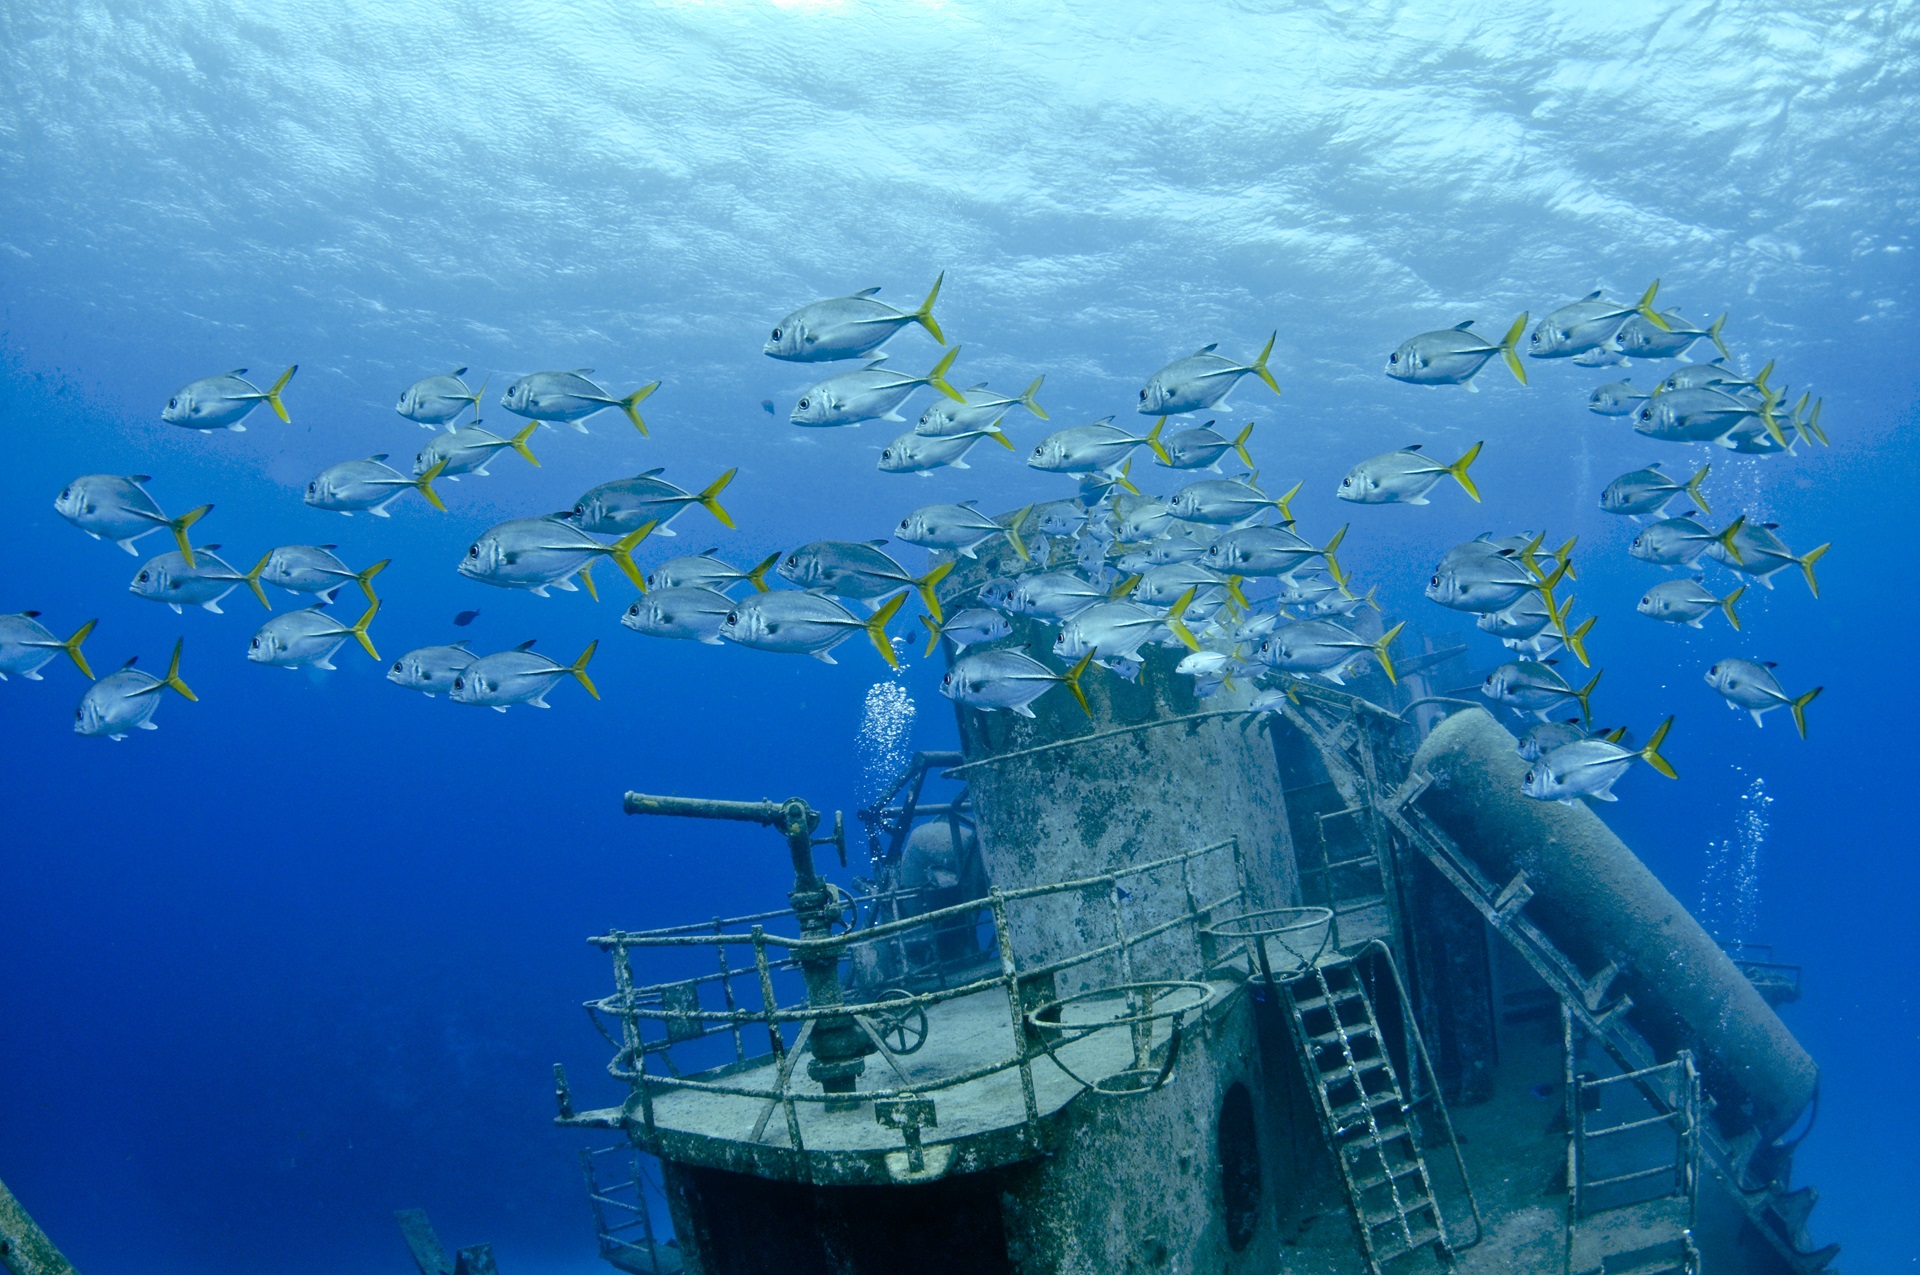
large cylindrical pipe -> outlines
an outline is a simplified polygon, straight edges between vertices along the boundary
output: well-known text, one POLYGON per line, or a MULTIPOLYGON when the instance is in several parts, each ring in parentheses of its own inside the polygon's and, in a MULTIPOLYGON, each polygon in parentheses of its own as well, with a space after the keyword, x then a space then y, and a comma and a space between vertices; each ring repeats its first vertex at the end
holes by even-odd
POLYGON ((1623 971, 1616 986, 1634 999, 1629 1019, 1665 1058, 1682 1048, 1694 1049, 1723 1121, 1736 1128, 1750 1121, 1770 1133, 1782 1132, 1807 1106, 1816 1090, 1817 1066, 1728 956, 1621 840, 1589 808, 1527 799, 1520 786, 1528 765, 1515 751, 1515 738, 1481 709, 1458 712, 1439 725, 1418 750, 1413 765, 1435 778, 1419 803, 1499 885, 1523 870, 1533 894, 1526 915, 1589 974, 1612 962, 1623 971))

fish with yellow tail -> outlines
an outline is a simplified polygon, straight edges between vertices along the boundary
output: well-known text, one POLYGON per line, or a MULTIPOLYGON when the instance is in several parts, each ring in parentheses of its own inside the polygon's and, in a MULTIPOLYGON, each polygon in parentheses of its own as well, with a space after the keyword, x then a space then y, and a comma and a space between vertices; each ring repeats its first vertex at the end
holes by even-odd
POLYGON ((1153 374, 1139 392, 1137 410, 1144 415, 1170 416, 1217 407, 1246 375, 1254 375, 1277 395, 1282 391, 1266 365, 1278 335, 1274 333, 1253 362, 1243 364, 1216 353, 1217 344, 1206 345, 1193 354, 1174 361, 1153 374))
POLYGON ((865 632, 890 667, 899 668, 886 625, 908 596, 904 590, 885 602, 869 617, 861 619, 839 603, 821 592, 784 591, 753 594, 738 602, 722 621, 719 636, 746 647, 777 653, 806 654, 827 664, 837 663, 829 652, 856 633, 865 632))
POLYGON ((1006 710, 1031 719, 1035 715, 1030 705, 1057 684, 1066 686, 1089 718, 1092 712, 1080 681, 1094 657, 1090 650, 1062 674, 1022 651, 1003 648, 961 655, 942 677, 940 692, 953 701, 983 711, 1006 710))
POLYGON ((1523 777, 1522 794, 1534 799, 1576 805, 1580 796, 1602 801, 1615 801, 1611 788, 1635 761, 1643 761, 1667 778, 1678 778, 1676 771, 1658 751, 1674 723, 1670 716, 1657 727, 1645 746, 1637 750, 1623 746, 1614 736, 1590 737, 1559 745, 1540 755, 1523 777))
POLYGON ((271 604, 261 586, 261 574, 268 561, 264 558, 250 571, 242 573, 218 556, 219 544, 206 544, 197 549, 193 565, 182 552, 170 552, 151 559, 140 568, 129 585, 130 591, 141 597, 167 604, 178 615, 184 606, 197 605, 215 614, 223 614, 219 602, 244 582, 264 606, 271 611, 271 604))
POLYGON ((94 538, 112 541, 130 555, 139 556, 136 542, 147 534, 164 529, 171 531, 187 565, 194 566, 194 553, 186 532, 214 507, 207 503, 170 520, 141 485, 152 480, 146 475, 93 474, 80 476, 67 484, 53 503, 62 517, 94 538))
POLYGON ((592 641, 571 665, 563 665, 533 651, 533 639, 510 650, 480 657, 455 674, 449 697, 459 703, 493 708, 501 712, 518 703, 540 708, 551 708, 545 698, 557 682, 571 675, 596 700, 601 697, 585 670, 598 645, 592 641))
POLYGON ((199 699, 181 678, 179 673, 182 642, 177 639, 165 677, 156 677, 135 667, 136 657, 129 659, 121 669, 93 683, 84 695, 75 713, 75 731, 86 736, 122 740, 134 729, 153 730, 157 728, 152 719, 158 709, 162 691, 170 689, 191 701, 199 699))
POLYGON ((1397 623, 1377 640, 1369 641, 1333 621, 1316 619, 1297 622, 1278 629, 1263 640, 1255 652, 1255 659, 1266 666, 1304 678, 1317 674, 1337 685, 1344 685, 1344 676, 1352 672, 1352 665, 1372 654, 1391 683, 1397 681, 1388 648, 1405 626, 1397 623))
POLYGON ((1557 308, 1541 320, 1530 335, 1528 354, 1534 358, 1570 358, 1588 351, 1603 348, 1617 352, 1616 334, 1628 316, 1637 315, 1658 330, 1669 331, 1669 323, 1653 308, 1660 282, 1656 279, 1637 304, 1624 307, 1602 300, 1602 292, 1596 291, 1579 300, 1557 308))
POLYGON ((292 669, 304 667, 333 670, 332 656, 349 637, 356 639, 376 663, 381 659, 369 636, 369 627, 382 605, 376 598, 355 624, 347 625, 317 606, 276 616, 265 623, 250 640, 247 657, 252 662, 292 669))
POLYGON ((853 426, 867 420, 905 421, 896 410, 919 386, 929 386, 952 400, 965 401, 945 378, 961 348, 956 346, 948 350, 927 373, 917 376, 889 369, 878 359, 861 369, 836 376, 810 387, 798 400, 789 418, 794 425, 809 427, 853 426))
POLYGON ((660 477, 664 469, 656 468, 635 476, 601 484, 582 495, 571 510, 571 519, 584 530, 603 535, 626 535, 644 524, 653 523, 653 535, 672 537, 676 535, 670 524, 689 508, 698 505, 729 530, 735 525, 729 513, 719 502, 719 497, 738 472, 736 468, 727 470, 696 494, 660 477))
POLYGON ((1253 421, 1244 426, 1235 437, 1230 439, 1211 428, 1214 422, 1209 420, 1205 425, 1184 430, 1163 438, 1156 459, 1158 463, 1179 470, 1209 470, 1218 473, 1220 460, 1231 450, 1250 471, 1256 467, 1246 446, 1254 428, 1253 421))
POLYGON ((222 375, 197 380, 176 391, 160 414, 164 423, 201 431, 227 430, 245 432, 243 420, 262 403, 266 403, 283 423, 291 421, 280 395, 297 370, 297 365, 287 368, 269 389, 263 390, 245 379, 246 367, 222 375))
POLYGON ((410 477, 386 464, 387 454, 376 454, 365 459, 344 462, 327 468, 307 485, 304 500, 309 506, 349 516, 355 512, 365 510, 377 517, 390 517, 386 507, 408 490, 418 491, 435 509, 445 512, 446 507, 431 484, 445 471, 446 458, 439 459, 424 473, 410 477))
POLYGON ((1755 662, 1739 659, 1724 659, 1711 666, 1705 675, 1706 682, 1728 702, 1729 708, 1748 711, 1757 726, 1764 726, 1763 714, 1780 707, 1788 707, 1799 735, 1806 738, 1805 709, 1825 688, 1818 686, 1796 697, 1784 691, 1773 671, 1778 665, 1773 661, 1755 662))
POLYGON ((463 576, 498 587, 524 589, 545 598, 549 587, 574 592, 573 577, 578 573, 590 594, 597 598, 597 591, 587 570, 595 560, 609 556, 643 593, 646 583, 631 555, 654 527, 649 522, 610 545, 603 543, 560 515, 515 519, 494 526, 473 543, 457 568, 463 576))
POLYGON ((1451 464, 1439 464, 1421 454, 1419 444, 1374 457, 1355 466, 1343 479, 1336 493, 1337 498, 1354 503, 1427 505, 1427 493, 1444 477, 1452 477, 1476 503, 1480 501, 1478 489, 1468 474, 1468 468, 1478 456, 1484 444, 1477 442, 1451 464))
POLYGON ((822 590, 842 599, 873 600, 903 587, 915 589, 936 621, 943 617, 935 587, 953 568, 953 562, 940 563, 922 575, 915 575, 873 543, 822 541, 800 546, 781 560, 777 569, 780 575, 800 588, 822 590))
POLYGON ((479 404, 486 387, 484 381, 480 391, 471 390, 463 378, 469 369, 461 367, 449 374, 425 377, 417 381, 401 394, 396 404, 396 412, 430 430, 445 424, 452 431, 452 422, 470 407, 476 412, 476 426, 479 404))
POLYGON ((1516 352, 1517 341, 1525 329, 1529 315, 1524 311, 1515 319, 1499 343, 1492 343, 1471 330, 1475 321, 1469 320, 1450 328, 1420 334, 1402 343, 1389 356, 1385 369, 1387 377, 1408 383, 1426 385, 1462 385, 1470 392, 1477 392, 1476 375, 1497 355, 1522 386, 1528 385, 1525 369, 1516 352))
POLYGON ((824 362, 866 356, 906 327, 917 324, 942 345, 947 344, 932 311, 945 277, 942 272, 917 310, 905 311, 877 299, 878 287, 866 288, 852 295, 813 302, 785 315, 773 329, 762 350, 766 356, 790 362, 824 362))
POLYGON ((0 682, 12 675, 35 681, 42 680, 39 669, 64 652, 90 681, 94 676, 80 648, 98 622, 90 619, 66 640, 61 639, 39 622, 40 611, 25 611, 8 615, 0 615, 0 682))
POLYGON ((648 436, 647 426, 636 408, 661 385, 657 379, 622 397, 615 397, 590 379, 594 369, 578 369, 570 371, 549 371, 533 373, 510 383, 499 404, 511 413, 539 423, 564 422, 583 434, 588 432, 584 423, 587 418, 610 408, 618 408, 643 436, 648 436))
POLYGON ((504 450, 513 450, 535 468, 541 465, 529 446, 531 435, 540 425, 534 421, 510 437, 503 437, 481 427, 477 420, 469 426, 438 435, 415 456, 412 469, 416 476, 424 474, 442 461, 440 476, 455 482, 460 475, 490 476, 487 466, 504 450))

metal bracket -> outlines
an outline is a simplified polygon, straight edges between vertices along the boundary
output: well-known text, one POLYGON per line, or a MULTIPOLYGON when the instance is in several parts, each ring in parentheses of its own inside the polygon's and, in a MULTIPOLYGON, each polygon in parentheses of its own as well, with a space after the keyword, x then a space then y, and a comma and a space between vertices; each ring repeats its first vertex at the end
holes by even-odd
POLYGON ((935 1100, 908 1093, 889 1099, 876 1099, 873 1104, 876 1121, 883 1127, 899 1130, 906 1145, 908 1165, 912 1173, 924 1172, 926 1161, 921 1134, 923 1128, 938 1126, 935 1100))
POLYGON ((1496 924, 1505 926, 1535 894, 1527 880, 1527 874, 1522 870, 1503 888, 1492 904, 1496 924))

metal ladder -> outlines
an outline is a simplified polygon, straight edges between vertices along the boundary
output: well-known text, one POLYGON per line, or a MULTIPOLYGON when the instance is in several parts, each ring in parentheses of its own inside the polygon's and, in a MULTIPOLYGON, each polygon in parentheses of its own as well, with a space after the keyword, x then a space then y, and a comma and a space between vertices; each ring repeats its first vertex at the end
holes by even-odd
POLYGON ((1698 1213, 1699 1150, 1702 1104, 1700 1081, 1690 1051, 1681 1051, 1673 1061, 1634 1071, 1596 1077, 1579 1069, 1581 1035, 1572 1010, 1562 1007, 1566 1108, 1568 1128, 1568 1209, 1565 1275, 1699 1275, 1699 1255, 1692 1236, 1698 1213))
POLYGON ((580 1155, 601 1258, 619 1270, 636 1275, 676 1275, 684 1269, 677 1246, 658 1242, 645 1195, 645 1180, 641 1168, 641 1152, 626 1143, 594 1149, 581 1149, 580 1155), (598 1161, 606 1156, 620 1160, 622 1180, 602 1184, 598 1161))
MULTIPOLYGON (((1556 995, 1578 1026, 1599 1041, 1625 1073, 1636 1075, 1659 1064, 1652 1048, 1626 1020, 1632 998, 1611 993, 1620 971, 1611 964, 1588 976, 1524 914, 1533 892, 1523 872, 1503 887, 1492 881, 1416 803, 1433 778, 1416 771, 1384 803, 1383 814, 1400 835, 1474 906, 1492 929, 1513 947, 1556 995)), ((1816 1250, 1807 1247, 1806 1220, 1816 1197, 1809 1188, 1789 1192, 1772 1183, 1749 1186, 1745 1172, 1760 1139, 1754 1130, 1732 1141, 1722 1139, 1708 1122, 1695 1121, 1695 1134, 1704 1165, 1721 1179, 1756 1231, 1796 1275, 1828 1271, 1840 1247, 1835 1243, 1816 1250)))
POLYGON ((1384 1263, 1431 1247, 1446 1267, 1452 1267, 1452 1250, 1408 1102, 1382 1035, 1371 997, 1352 958, 1342 957, 1310 965, 1305 972, 1281 984, 1325 1136, 1337 1162, 1370 1271, 1378 1275, 1384 1263))

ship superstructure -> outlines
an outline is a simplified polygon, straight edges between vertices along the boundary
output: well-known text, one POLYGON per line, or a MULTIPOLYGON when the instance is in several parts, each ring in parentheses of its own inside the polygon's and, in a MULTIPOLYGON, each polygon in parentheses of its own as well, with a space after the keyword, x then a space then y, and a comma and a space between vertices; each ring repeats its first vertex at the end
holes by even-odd
POLYGON ((1271 712, 1250 713, 1246 687, 1197 701, 1167 652, 1150 652, 1138 680, 1088 679, 1091 720, 1064 694, 1039 701, 1034 719, 958 709, 959 749, 918 756, 865 818, 875 870, 851 892, 825 880, 815 853, 846 848, 844 825, 806 804, 625 796, 629 813, 762 823, 786 842, 796 875, 789 909, 592 938, 612 961, 613 990, 588 1004, 629 1095, 618 1107, 578 1112, 560 1076, 560 1123, 619 1133, 620 1144, 583 1153, 605 1258, 636 1272, 1299 1272, 1822 1272, 1835 1255, 1807 1238, 1813 1191, 1790 1186, 1791 1151, 1817 1092, 1817 1070, 1768 1004, 1796 986, 1792 968, 1726 953, 1591 811, 1522 798, 1513 737, 1486 713, 1430 694, 1446 650, 1410 662, 1412 677, 1339 689, 1302 683, 1271 712))

